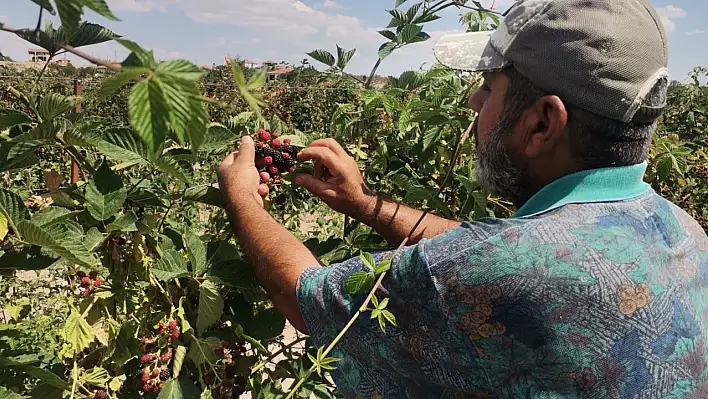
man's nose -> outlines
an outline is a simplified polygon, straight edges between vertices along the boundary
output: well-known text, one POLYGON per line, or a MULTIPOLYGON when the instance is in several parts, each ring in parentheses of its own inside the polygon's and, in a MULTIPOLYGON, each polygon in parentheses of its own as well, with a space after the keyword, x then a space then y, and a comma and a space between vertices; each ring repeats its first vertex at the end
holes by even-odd
POLYGON ((480 112, 483 106, 484 102, 483 96, 478 89, 473 93, 472 93, 468 99, 468 106, 473 110, 478 113, 480 112))

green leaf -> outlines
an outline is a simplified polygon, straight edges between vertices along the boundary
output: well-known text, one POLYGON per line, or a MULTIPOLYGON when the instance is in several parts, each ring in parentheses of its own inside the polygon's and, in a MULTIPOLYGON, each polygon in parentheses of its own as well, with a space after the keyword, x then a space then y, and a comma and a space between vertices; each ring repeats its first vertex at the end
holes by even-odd
POLYGON ((169 121, 170 114, 164 92, 159 80, 153 77, 136 84, 133 88, 129 97, 128 104, 128 108, 131 124, 137 133, 146 145, 149 153, 150 159, 155 159, 157 155, 158 150, 165 140, 165 135, 169 121))
POLYGON ((150 157, 148 149, 145 143, 129 128, 112 128, 105 131, 103 135, 102 140, 97 143, 98 150, 108 157, 120 162, 129 162, 146 163, 150 157))
POLYGON ((103 234, 95 227, 92 227, 87 233, 84 241, 86 248, 90 251, 94 251, 102 242, 104 238, 103 234))
POLYGON ((68 112, 73 108, 74 104, 70 101, 68 97, 55 93, 49 93, 41 99, 38 110, 38 114, 42 121, 49 121, 56 117, 68 112))
POLYGON ((32 118, 25 113, 20 111, 9 109, 0 109, 0 131, 11 128, 15 126, 32 123, 32 118))
POLYGON ((55 253, 66 260, 88 268, 92 268, 96 266, 98 261, 86 248, 80 237, 72 236, 69 231, 56 228, 51 232, 28 221, 22 221, 17 226, 21 236, 26 243, 42 247, 55 253))
POLYGON ((103 387, 107 384, 111 377, 106 370, 100 367, 95 367, 91 369, 84 371, 79 378, 80 383, 96 386, 99 387, 103 387))
POLYGON ((367 252, 361 252, 360 257, 360 259, 364 265, 365 266, 371 271, 373 272, 375 269, 376 263, 374 258, 373 255, 367 252))
POLYGON ((204 280, 200 286, 199 290, 200 294, 199 301, 199 309, 197 317, 197 330, 200 335, 210 326, 218 321, 223 316, 224 301, 216 284, 209 280, 204 280))
POLYGON ((6 389, 6 388, 0 386, 0 399, 22 399, 26 397, 21 395, 20 395, 11 391, 6 389))
POLYGON ((406 44, 412 43, 418 41, 419 35, 422 31, 423 25, 406 25, 398 34, 398 42, 401 43, 408 43, 406 44))
POLYGON ((67 32, 71 32, 78 28, 79 23, 81 19, 82 13, 82 4, 78 1, 68 0, 70 1, 60 1, 56 2, 57 10, 63 27, 67 32))
MULTIPOLYGON (((78 27, 71 35, 66 44, 68 44, 75 48, 98 44, 113 40, 120 37, 107 28, 98 24, 86 22, 82 22, 78 27)), ((62 30, 61 26, 58 30, 62 30)))
POLYGON ((382 31, 378 31, 378 33, 386 38, 390 41, 392 42, 396 42, 398 41, 398 37, 395 32, 394 32, 390 30, 380 30, 382 31))
POLYGON ((184 309, 184 304, 185 296, 181 297, 179 301, 179 305, 177 309, 177 314, 180 319, 180 324, 182 333, 186 333, 192 330, 191 324, 189 322, 186 316, 186 313, 184 309))
POLYGON ((107 4, 105 0, 76 0, 84 6, 88 8, 107 19, 115 21, 118 21, 117 17, 112 13, 107 4))
POLYGON ((132 41, 123 39, 118 39, 117 42, 132 52, 122 63, 122 67, 138 67, 152 69, 155 65, 155 61, 153 53, 144 49, 136 43, 132 41))
POLYGON ((246 83, 246 88, 251 91, 262 88, 265 84, 267 79, 267 71, 268 73, 267 67, 262 67, 255 73, 250 77, 247 84, 246 83))
POLYGON ((92 328, 77 310, 73 309, 62 331, 62 335, 66 343, 69 347, 69 352, 74 356, 80 353, 94 341, 94 333, 92 328))
POLYGON ((345 288, 348 294, 355 295, 367 292, 374 286, 375 280, 373 274, 362 271, 358 271, 349 276, 345 284, 345 288))
POLYGON ((176 349, 173 357, 172 372, 173 377, 178 377, 181 371, 184 359, 187 353, 187 348, 183 345, 179 345, 176 349))
POLYGON ((160 399, 186 399, 199 398, 201 391, 189 380, 185 378, 180 378, 179 380, 173 379, 167 381, 164 387, 160 392, 157 398, 160 399))
POLYGON ((48 370, 39 367, 33 366, 26 366, 20 368, 20 370, 36 378, 53 387, 63 389, 67 389, 68 385, 62 378, 48 370))
POLYGON ((305 54, 311 57, 317 61, 322 63, 331 67, 335 65, 335 59, 333 55, 329 52, 325 50, 321 49, 317 49, 313 51, 305 54))
POLYGON ((106 232, 119 231, 124 231, 129 232, 138 230, 135 224, 138 219, 136 214, 131 210, 117 217, 115 221, 111 223, 106 226, 106 232))
POLYGON ((40 247, 36 246, 26 246, 17 251, 5 251, 0 257, 0 271, 5 270, 39 270, 47 268, 56 262, 58 258, 50 257, 43 253, 40 247))
POLYGON ((389 56, 397 47, 399 43, 393 42, 387 42, 383 44, 382 44, 378 51, 379 59, 382 60, 389 56))
POLYGON ((131 81, 139 79, 141 75, 150 73, 150 69, 138 67, 124 67, 121 72, 118 72, 104 80, 99 93, 100 97, 104 99, 114 94, 119 89, 131 81))
POLYGON ((181 277, 185 277, 190 275, 186 262, 178 252, 172 249, 169 249, 164 251, 162 258, 153 264, 152 271, 159 280, 169 281, 181 277))
POLYGON ((204 203, 210 205, 219 207, 224 208, 225 206, 222 195, 219 189, 211 186, 201 186, 187 189, 182 197, 183 201, 192 201, 204 203))
POLYGON ((30 0, 41 7, 46 10, 52 15, 56 15, 56 12, 52 6, 50 1, 48 0, 30 0))
POLYGON ((156 67, 155 72, 161 75, 165 75, 184 82, 197 82, 204 76, 204 72, 198 67, 189 61, 177 59, 178 60, 173 60, 161 62, 156 67))
POLYGON ((284 331, 286 319, 276 308, 269 308, 258 312, 244 328, 244 332, 248 335, 259 340, 269 340, 278 337, 284 331))
POLYGON ((207 262, 206 246, 199 236, 191 232, 187 232, 183 237, 185 245, 192 269, 196 276, 200 276, 206 272, 208 267, 207 262))
POLYGON ((356 52, 356 49, 353 49, 347 52, 345 49, 341 48, 337 44, 337 66, 340 70, 344 70, 347 65, 356 52))
POLYGON ((191 175, 191 170, 187 169, 188 168, 182 166, 182 164, 172 157, 166 154, 160 157, 155 163, 155 167, 160 170, 172 177, 177 179, 185 184, 189 184, 192 180, 191 175))
POLYGON ((123 204, 127 196, 127 192, 120 178, 116 173, 112 171, 107 162, 103 162, 91 178, 87 186, 85 196, 89 213, 97 220, 102 221, 110 218, 116 214, 123 204))
POLYGON ((381 261, 374 270, 374 275, 378 276, 382 273, 386 272, 390 269, 391 265, 391 261, 392 260, 389 259, 381 261))
POLYGON ((216 346, 220 345, 221 341, 215 337, 208 337, 204 339, 194 337, 191 342, 187 356, 198 366, 202 365, 206 362, 215 363, 217 359, 214 350, 216 346))
MULTIPOLYGON (((26 218, 27 212, 23 201, 20 196, 13 192, 3 188, 0 188, 0 213, 3 217, 3 222, 5 226, 5 233, 7 233, 7 227, 10 227, 15 234, 19 234, 17 230, 17 224, 26 218)), ((4 238, 4 233, 1 239, 4 238)))

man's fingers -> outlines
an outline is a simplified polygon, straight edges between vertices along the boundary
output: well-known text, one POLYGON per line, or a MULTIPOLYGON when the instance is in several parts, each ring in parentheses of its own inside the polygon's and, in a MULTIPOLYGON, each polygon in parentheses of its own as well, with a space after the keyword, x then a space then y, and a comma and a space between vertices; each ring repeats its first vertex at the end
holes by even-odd
POLYGON ((238 162, 245 166, 255 166, 255 146, 253 140, 250 136, 242 136, 240 145, 239 150, 236 154, 234 162, 238 162))
POLYGON ((331 184, 315 178, 314 176, 306 174, 299 174, 295 176, 294 181, 295 183, 303 186, 309 191, 315 195, 321 198, 328 197, 332 197, 336 194, 335 187, 331 184))
POLYGON ((319 139, 312 142, 308 147, 325 147, 330 149, 336 154, 342 156, 344 155, 349 156, 344 149, 335 139, 331 138, 325 138, 323 139, 319 139))
POLYGON ((326 147, 308 147, 300 152, 298 155, 298 160, 302 161, 313 160, 317 163, 320 163, 329 169, 335 169, 340 162, 340 159, 330 148, 326 147))

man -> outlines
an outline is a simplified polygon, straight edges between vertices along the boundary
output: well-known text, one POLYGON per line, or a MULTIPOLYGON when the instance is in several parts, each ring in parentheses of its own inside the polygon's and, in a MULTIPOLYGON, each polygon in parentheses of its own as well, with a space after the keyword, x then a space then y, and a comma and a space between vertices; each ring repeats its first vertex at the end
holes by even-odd
MULTIPOLYGON (((438 61, 454 69, 484 72, 484 83, 468 102, 478 114, 475 131, 479 182, 520 207, 512 219, 487 219, 461 223, 428 214, 408 247, 392 258, 391 269, 377 295, 391 298, 387 308, 396 316, 397 326, 381 331, 376 321, 361 316, 329 355, 341 358, 333 374, 338 387, 346 396, 398 398, 708 398, 708 237, 691 217, 655 193, 643 180, 651 137, 665 100, 668 80, 666 38, 658 16, 647 0, 517 0, 496 32, 445 36, 435 47, 438 61)), ((234 229, 259 278, 277 306, 296 328, 309 333, 318 346, 328 345, 356 311, 365 298, 346 294, 345 283, 349 275, 364 268, 357 258, 326 267, 262 209, 252 140, 244 137, 240 151, 225 158, 218 173, 234 229)), ((407 236, 421 212, 377 197, 367 189, 356 164, 334 139, 316 141, 298 156, 327 168, 329 177, 298 175, 295 180, 332 207, 372 227, 395 246, 407 236)), ((377 255, 377 259, 393 256, 391 252, 377 255)))

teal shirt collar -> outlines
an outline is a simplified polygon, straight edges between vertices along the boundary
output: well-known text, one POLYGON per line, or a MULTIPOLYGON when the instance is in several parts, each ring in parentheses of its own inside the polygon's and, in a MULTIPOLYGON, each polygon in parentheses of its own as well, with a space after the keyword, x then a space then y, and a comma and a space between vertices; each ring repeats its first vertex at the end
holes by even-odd
POLYGON ((561 178, 545 186, 529 200, 514 214, 513 218, 521 218, 534 216, 572 203, 590 203, 619 201, 629 199, 644 194, 652 188, 642 180, 647 168, 647 162, 629 166, 604 168, 581 171, 561 178))

